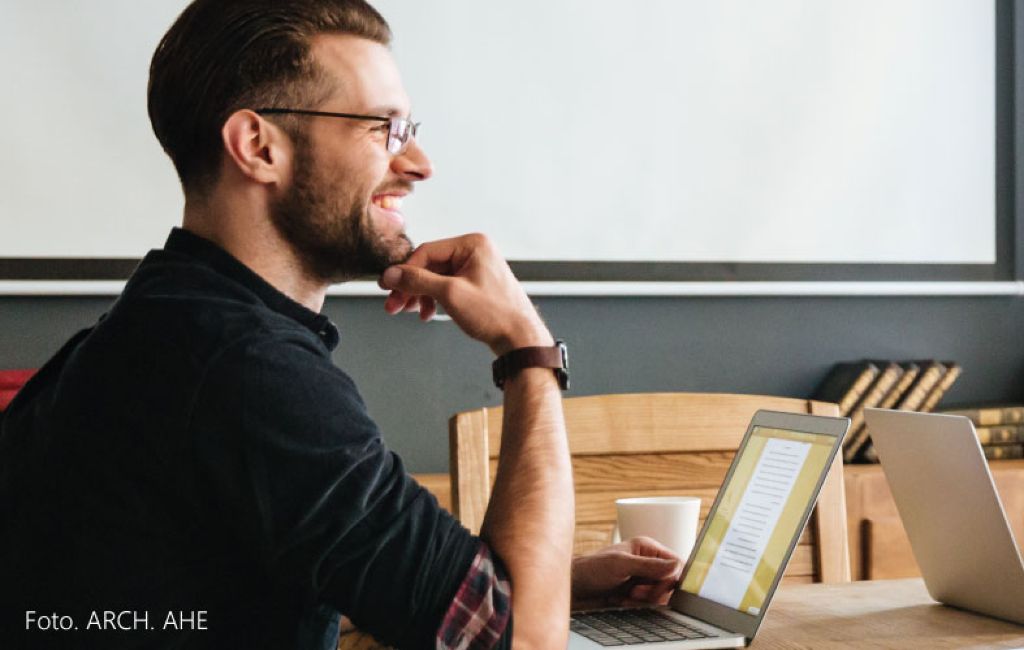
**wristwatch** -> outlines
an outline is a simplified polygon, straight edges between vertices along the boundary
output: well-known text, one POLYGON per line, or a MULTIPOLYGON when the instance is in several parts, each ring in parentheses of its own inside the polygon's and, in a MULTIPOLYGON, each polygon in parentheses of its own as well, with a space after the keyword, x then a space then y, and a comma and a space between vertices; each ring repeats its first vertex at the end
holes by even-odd
POLYGON ((503 389, 505 382, 514 376, 522 369, 536 367, 553 369, 561 390, 568 390, 569 386, 568 357, 567 348, 565 342, 561 340, 556 340, 555 345, 550 347, 525 347, 512 350, 494 360, 492 364, 492 374, 494 383, 498 388, 503 389))

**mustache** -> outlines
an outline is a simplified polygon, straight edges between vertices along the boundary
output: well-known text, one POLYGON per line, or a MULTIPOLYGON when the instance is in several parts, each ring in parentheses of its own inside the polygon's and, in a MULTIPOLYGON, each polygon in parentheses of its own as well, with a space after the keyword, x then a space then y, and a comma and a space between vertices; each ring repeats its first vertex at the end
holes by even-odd
POLYGON ((373 194, 374 195, 386 194, 392 192, 400 192, 406 194, 412 194, 414 190, 414 184, 410 181, 401 180, 389 183, 381 186, 376 189, 373 194))

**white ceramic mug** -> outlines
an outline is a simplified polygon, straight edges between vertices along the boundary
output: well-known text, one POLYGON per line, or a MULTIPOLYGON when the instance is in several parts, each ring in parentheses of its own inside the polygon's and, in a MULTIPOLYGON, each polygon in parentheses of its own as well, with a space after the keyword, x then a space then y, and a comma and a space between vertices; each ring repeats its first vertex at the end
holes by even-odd
POLYGON ((617 525, 613 535, 613 541, 640 536, 650 537, 668 547, 685 562, 688 558, 696 540, 701 501, 700 497, 686 496, 668 496, 664 497, 646 497, 616 499, 617 525))

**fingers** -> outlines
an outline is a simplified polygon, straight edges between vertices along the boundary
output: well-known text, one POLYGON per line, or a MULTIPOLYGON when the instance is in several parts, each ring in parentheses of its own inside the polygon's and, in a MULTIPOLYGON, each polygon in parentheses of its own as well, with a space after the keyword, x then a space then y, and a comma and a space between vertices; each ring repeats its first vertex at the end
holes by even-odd
POLYGON ((682 570, 682 565, 677 558, 662 558, 635 556, 627 556, 622 561, 622 569, 624 574, 649 581, 677 580, 682 570))
POLYGON ((675 589, 677 583, 659 583, 656 585, 639 585, 634 587, 623 597, 616 602, 613 606, 624 607, 636 607, 649 606, 653 604, 665 605, 669 600, 671 595, 675 589))
POLYGON ((419 311, 421 320, 428 321, 436 315, 438 302, 444 303, 451 293, 453 285, 460 280, 453 276, 472 253, 473 247, 486 244, 486 239, 477 235, 467 235, 462 237, 426 243, 417 248, 403 264, 390 267, 384 271, 378 282, 379 287, 392 290, 385 302, 385 310, 393 315, 403 311, 410 312, 419 311))
POLYGON ((419 310, 421 302, 424 298, 419 296, 411 295, 396 290, 390 292, 385 301, 384 307, 388 314, 393 315, 403 312, 410 312, 419 310))
POLYGON ((404 263, 387 268, 378 281, 380 287, 391 291, 385 302, 385 310, 391 314, 407 311, 418 311, 422 320, 430 320, 441 307, 464 333, 486 344, 496 354, 502 354, 509 349, 534 345, 550 345, 553 341, 548 330, 508 265, 491 242, 484 235, 466 235, 457 238, 425 243, 416 249, 404 263))
POLYGON ((623 604, 646 605, 665 602, 678 583, 682 570, 682 563, 669 551, 660 545, 629 540, 573 560, 573 606, 578 608, 591 601, 600 600, 607 606, 617 606, 623 604), (635 548, 643 552, 665 554, 669 557, 659 557, 637 553, 635 548))
POLYGON ((385 309, 391 316, 402 312, 419 312, 420 319, 425 322, 429 321, 435 317, 437 313, 436 301, 432 298, 428 296, 411 296, 399 291, 391 291, 385 301, 385 309))
POLYGON ((448 269, 442 267, 449 266, 458 246, 455 238, 424 243, 418 246, 403 264, 423 268, 430 268, 442 272, 448 269))
POLYGON ((428 296, 425 296, 420 299, 420 319, 425 322, 431 320, 436 314, 436 301, 432 298, 428 296))
POLYGON ((399 291, 391 291, 385 301, 384 307, 386 312, 390 315, 394 315, 404 310, 404 308, 410 297, 399 291))
POLYGON ((678 556, 671 550, 656 540, 649 537, 635 537, 627 541, 630 551, 635 554, 640 556, 679 560, 678 556))
POLYGON ((458 237, 428 242, 417 247, 406 261, 406 265, 427 269, 446 275, 456 273, 475 250, 490 250, 491 244, 485 236, 477 234, 471 234, 458 237))
POLYGON ((403 312, 416 312, 420 311, 421 305, 421 298, 417 296, 411 296, 406 302, 403 308, 403 312))
POLYGON ((389 296, 389 305, 397 308, 395 313, 405 307, 411 297, 428 296, 436 300, 441 299, 448 293, 451 284, 456 280, 425 269, 404 264, 390 267, 383 273, 378 283, 381 288, 387 289, 405 296, 389 296))

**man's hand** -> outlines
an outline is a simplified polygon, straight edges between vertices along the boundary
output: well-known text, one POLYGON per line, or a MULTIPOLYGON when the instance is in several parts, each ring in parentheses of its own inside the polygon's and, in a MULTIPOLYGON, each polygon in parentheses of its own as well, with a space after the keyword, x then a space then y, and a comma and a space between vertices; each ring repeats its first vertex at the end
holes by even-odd
POLYGON ((582 609, 653 604, 664 604, 680 579, 683 562, 667 548, 656 541, 645 537, 638 537, 605 548, 592 554, 574 558, 572 565, 572 610, 582 609))
POLYGON ((426 243, 418 247, 404 264, 389 267, 380 278, 379 285, 391 291, 384 308, 392 315, 401 311, 420 311, 421 319, 428 320, 433 316, 438 302, 465 333, 488 345, 497 356, 517 347, 554 345, 552 337, 506 262, 491 242, 484 235, 473 234, 455 238, 426 243))

